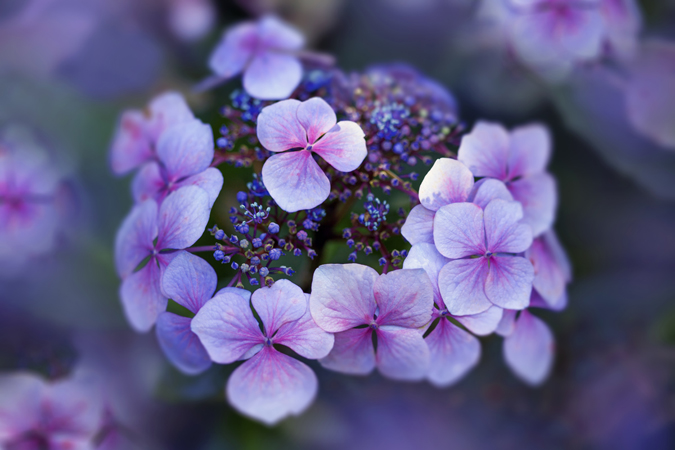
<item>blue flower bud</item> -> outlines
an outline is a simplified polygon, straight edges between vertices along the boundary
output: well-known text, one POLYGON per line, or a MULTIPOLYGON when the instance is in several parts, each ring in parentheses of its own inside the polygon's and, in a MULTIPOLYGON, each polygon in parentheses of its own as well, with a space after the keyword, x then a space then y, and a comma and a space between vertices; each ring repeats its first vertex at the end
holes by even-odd
POLYGON ((261 267, 259 271, 260 275, 264 277, 267 277, 265 276, 269 275, 269 269, 266 267, 261 267))
POLYGON ((271 260, 279 260, 282 255, 282 251, 279 249, 275 248, 270 251, 269 255, 271 260))
POLYGON ((278 233, 280 229, 279 225, 273 222, 271 222, 268 227, 268 231, 272 234, 274 234, 278 233))
POLYGON ((215 236, 214 234, 215 239, 220 240, 224 239, 226 237, 225 232, 221 229, 220 229, 216 231, 215 236))
POLYGON ((255 238, 252 240, 252 244, 254 248, 260 248, 262 245, 263 244, 261 239, 259 238, 255 238))
POLYGON ((214 257, 217 261, 221 261, 223 260, 225 256, 224 252, 220 250, 216 250, 213 255, 214 257))

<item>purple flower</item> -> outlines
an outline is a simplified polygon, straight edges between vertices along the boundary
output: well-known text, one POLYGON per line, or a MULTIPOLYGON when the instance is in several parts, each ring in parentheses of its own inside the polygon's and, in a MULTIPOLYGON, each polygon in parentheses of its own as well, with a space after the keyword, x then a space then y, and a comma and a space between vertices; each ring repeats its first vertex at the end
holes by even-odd
POLYGON ((272 156, 265 163, 262 170, 263 181, 271 196, 282 209, 288 212, 314 208, 328 198, 330 191, 330 181, 313 157, 312 152, 316 153, 337 170, 343 172, 349 172, 358 168, 368 154, 363 131, 356 122, 346 121, 337 122, 335 112, 324 100, 315 97, 303 102, 292 99, 282 101, 264 108, 258 117, 257 128, 257 136, 261 143, 268 151, 281 153, 272 156), (301 149, 298 151, 286 152, 291 149, 301 149))
POLYGON ((642 19, 639 7, 636 0, 600 0, 600 12, 603 18, 605 29, 606 39, 612 49, 621 57, 629 57, 634 54, 637 46, 637 39, 642 23, 642 19))
POLYGON ((50 450, 94 448, 93 439, 101 427, 103 408, 102 400, 91 388, 73 379, 51 383, 47 383, 38 376, 26 372, 0 376, 0 448, 29 450, 46 449, 50 450))
POLYGON ((120 293, 126 316, 134 329, 140 332, 148 331, 155 322, 159 314, 166 310, 167 298, 160 290, 160 279, 169 263, 181 252, 174 251, 188 248, 203 234, 210 215, 209 198, 207 192, 197 186, 186 186, 170 194, 160 206, 151 198, 135 206, 125 220, 118 232, 116 239, 115 258, 118 273, 123 280, 120 293))
POLYGON ((296 54, 304 45, 304 39, 298 30, 273 16, 266 16, 255 22, 244 22, 226 31, 221 41, 213 53, 209 64, 214 73, 223 78, 229 78, 243 72, 243 85, 247 93, 253 97, 268 100, 288 98, 301 81, 302 75, 302 66, 296 54))
POLYGON ((147 116, 142 110, 130 110, 123 113, 120 119, 111 148, 111 166, 114 173, 118 175, 122 175, 138 167, 144 163, 156 158, 155 147, 161 134, 171 126, 193 121, 195 118, 181 94, 174 92, 167 92, 156 97, 149 103, 147 116))
POLYGON ((219 170, 210 166, 213 159, 214 149, 213 136, 210 127, 197 119, 180 124, 171 126, 162 133, 156 145, 156 161, 147 162, 136 175, 133 182, 132 189, 136 202, 141 202, 149 198, 154 198, 159 204, 170 193, 184 186, 193 185, 199 186, 209 194, 209 204, 212 206, 220 192, 223 182, 223 177, 219 170))
POLYGON ((534 275, 533 267, 529 260, 517 255, 528 249, 532 242, 532 232, 528 225, 521 223, 523 216, 522 208, 518 202, 494 199, 483 209, 474 203, 456 203, 445 206, 437 211, 434 221, 434 241, 437 249, 444 256, 451 259, 439 272, 439 286, 442 297, 450 313, 457 315, 470 315, 484 312, 494 305, 504 308, 520 310, 528 306, 534 275))
POLYGON ((372 268, 358 264, 330 264, 321 266, 314 272, 310 305, 312 316, 318 325, 326 331, 335 333, 335 345, 331 353, 319 362, 326 368, 344 373, 364 375, 369 373, 377 366, 381 373, 390 378, 402 380, 419 380, 426 376, 430 366, 430 351, 424 340, 422 327, 428 325, 432 318, 434 292, 431 284, 423 269, 398 270, 381 276, 372 268), (373 345, 373 333, 377 339, 377 351, 373 345))
POLYGON ((230 403, 243 414, 272 425, 290 414, 299 414, 309 406, 316 394, 318 383, 314 372, 304 364, 278 351, 274 345, 287 346, 301 356, 310 359, 317 359, 326 356, 333 346, 334 338, 315 324, 309 312, 307 295, 298 287, 288 280, 279 280, 270 287, 263 287, 254 292, 249 303, 248 297, 229 292, 221 291, 200 310, 192 320, 192 331, 198 336, 213 361, 222 364, 229 364, 239 360, 247 360, 234 371, 227 383, 226 392, 230 403), (260 319, 260 325, 254 315, 251 305, 260 319))
POLYGON ((555 218, 555 211, 557 204, 557 195, 555 182, 552 176, 545 171, 551 152, 551 140, 547 130, 543 125, 534 124, 516 128, 510 134, 502 125, 486 122, 477 122, 471 133, 463 137, 458 153, 458 160, 464 163, 475 176, 494 178, 505 182, 514 199, 522 203, 524 214, 524 222, 530 224, 535 237, 550 228, 555 218))
POLYGON ((560 311, 566 307, 567 301, 566 285, 571 281, 572 276, 570 263, 554 231, 550 230, 534 240, 531 247, 525 252, 525 257, 529 259, 533 266, 535 275, 533 282, 533 289, 531 301, 531 305, 560 311))
POLYGON ((435 306, 433 313, 433 320, 438 319, 438 323, 425 339, 430 351, 431 359, 430 369, 426 378, 435 385, 441 387, 450 385, 458 381, 475 366, 480 358, 481 351, 479 341, 474 336, 455 325, 448 319, 453 318, 477 335, 486 335, 494 332, 502 317, 502 309, 496 306, 489 307, 485 312, 474 315, 460 316, 454 316, 450 314, 442 298, 438 285, 438 276, 442 267, 450 261, 441 255, 432 244, 422 243, 413 246, 403 265, 403 269, 412 269, 419 268, 424 269, 432 282, 435 306))

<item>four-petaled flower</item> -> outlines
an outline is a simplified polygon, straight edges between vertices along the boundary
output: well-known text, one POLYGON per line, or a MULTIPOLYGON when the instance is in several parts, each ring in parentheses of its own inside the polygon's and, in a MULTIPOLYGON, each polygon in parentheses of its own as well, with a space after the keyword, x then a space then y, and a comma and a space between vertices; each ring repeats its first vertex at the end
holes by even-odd
POLYGON ((427 374, 430 366, 430 351, 423 338, 423 328, 432 320, 433 300, 433 287, 423 269, 406 269, 380 275, 372 268, 358 264, 330 264, 321 266, 314 272, 310 302, 311 315, 321 328, 335 334, 335 346, 329 355, 319 362, 326 368, 345 373, 366 375, 377 366, 382 374, 393 379, 408 380, 420 380, 427 374), (373 343, 373 333, 377 339, 377 349, 373 343))
POLYGON ((216 75, 222 78, 229 78, 243 72, 243 85, 248 94, 259 99, 271 100, 288 98, 302 80, 302 65, 297 56, 298 51, 304 46, 304 39, 299 31, 273 16, 265 16, 257 22, 243 22, 226 31, 221 41, 212 54, 210 61, 210 67, 216 75))
POLYGON ((161 291, 160 286, 161 277, 168 264, 180 253, 176 251, 184 249, 193 244, 204 233, 210 214, 209 197, 206 191, 196 186, 186 186, 170 194, 159 207, 153 199, 149 199, 135 206, 125 220, 117 234, 115 252, 116 265, 118 273, 123 280, 120 293, 125 313, 130 323, 137 331, 144 332, 151 328, 160 313, 166 310, 167 298, 161 291))
POLYGON ((363 131, 357 123, 349 121, 337 121, 335 112, 323 99, 314 97, 303 102, 293 99, 285 100, 263 108, 258 118, 257 127, 257 135, 260 142, 267 150, 274 152, 284 152, 272 156, 265 163, 262 170, 263 181, 270 195, 281 208, 288 212, 314 208, 323 202, 330 194, 330 181, 313 157, 312 152, 316 153, 338 171, 349 172, 359 167, 367 155, 367 150, 363 131), (299 149, 299 151, 287 152, 292 149, 299 149))
POLYGON ((276 346, 286 346, 305 358, 316 359, 326 356, 333 346, 334 338, 315 324, 308 307, 308 296, 297 286, 287 280, 279 280, 270 287, 263 287, 254 292, 249 303, 247 291, 242 290, 242 296, 232 292, 219 292, 214 298, 204 305, 192 320, 192 330, 199 338, 214 362, 228 364, 240 360, 247 360, 233 372, 228 381, 226 391, 230 403, 242 413, 271 425, 289 414, 299 414, 309 406, 316 394, 318 384, 316 376, 309 367, 279 351, 276 346), (252 307, 260 320, 260 324, 256 319, 252 307))

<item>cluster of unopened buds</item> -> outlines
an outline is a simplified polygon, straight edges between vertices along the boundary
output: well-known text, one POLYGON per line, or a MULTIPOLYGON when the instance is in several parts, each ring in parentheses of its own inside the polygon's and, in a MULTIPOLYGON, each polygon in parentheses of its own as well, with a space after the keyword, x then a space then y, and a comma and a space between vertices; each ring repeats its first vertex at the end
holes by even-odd
POLYGON ((122 116, 112 150, 112 168, 119 175, 136 169, 132 184, 135 205, 120 228, 116 243, 116 267, 122 280, 120 295, 129 322, 139 333, 155 328, 161 347, 172 364, 187 375, 201 373, 212 365, 242 362, 227 380, 226 395, 233 408, 268 425, 305 410, 317 394, 317 376, 301 359, 316 359, 325 369, 362 376, 377 368, 383 376, 399 380, 426 380, 441 388, 457 382, 477 364, 482 349, 478 337, 496 333, 504 337, 504 358, 511 369, 525 382, 539 385, 547 376, 553 361, 554 341, 551 331, 531 309, 563 310, 571 269, 553 230, 557 198, 555 181, 546 170, 551 151, 550 136, 543 125, 533 124, 509 130, 496 123, 477 122, 468 134, 458 120, 455 100, 443 87, 403 65, 377 66, 360 73, 345 73, 301 52, 303 40, 299 32, 272 16, 228 29, 210 61, 214 74, 205 87, 242 74, 244 87, 232 93, 216 140, 210 127, 195 117, 179 93, 166 93, 154 99, 145 111, 129 111, 122 116), (227 228, 211 223, 211 213, 224 181, 220 170, 225 164, 254 172, 245 190, 230 185, 239 205, 231 205, 227 228), (325 252, 328 243, 345 250, 325 252), (232 277, 218 280, 223 267, 232 277))

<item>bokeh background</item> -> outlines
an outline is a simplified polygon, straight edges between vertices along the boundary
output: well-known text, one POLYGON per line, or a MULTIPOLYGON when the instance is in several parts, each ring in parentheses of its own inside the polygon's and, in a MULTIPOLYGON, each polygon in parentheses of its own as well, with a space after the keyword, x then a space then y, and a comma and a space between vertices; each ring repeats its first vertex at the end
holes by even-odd
MULTIPOLYGON (((515 69, 504 55, 482 43, 472 19, 476 4, 470 0, 242 0, 234 3, 205 0, 0 0, 0 126, 17 123, 32 129, 65 169, 75 205, 54 249, 14 272, 0 277, 0 371, 27 369, 56 377, 85 367, 99 374, 116 403, 125 431, 119 449, 387 449, 432 448, 493 449, 540 448, 675 449, 675 154, 633 131, 622 114, 621 99, 610 85, 583 73, 562 86, 549 86, 515 69), (197 377, 184 377, 167 363, 152 334, 139 335, 130 330, 122 313, 112 255, 115 232, 131 205, 128 179, 114 178, 108 164, 109 145, 119 113, 125 108, 142 106, 155 94, 171 88, 184 92, 198 117, 219 128, 218 107, 227 101, 238 80, 205 94, 192 93, 192 86, 208 75, 208 55, 228 24, 273 10, 305 32, 311 47, 334 55, 340 68, 359 71, 375 63, 405 61, 449 88, 459 101, 461 118, 469 127, 480 117, 512 126, 532 121, 546 122, 555 140, 551 171, 558 180, 560 204, 556 229, 573 262, 574 280, 569 289, 569 306, 562 314, 543 313, 557 340, 557 356, 551 377, 539 388, 526 387, 507 370, 501 355, 502 338, 494 335, 483 339, 483 356, 479 366, 457 385, 446 389, 388 381, 376 373, 364 378, 339 375, 314 366, 321 382, 318 398, 306 413, 271 429, 237 415, 223 400, 223 385, 232 368, 218 366, 197 377)), ((644 17, 643 35, 675 40, 675 1, 647 0, 640 2, 644 17)), ((251 173, 232 169, 218 207, 225 213, 251 173)))

